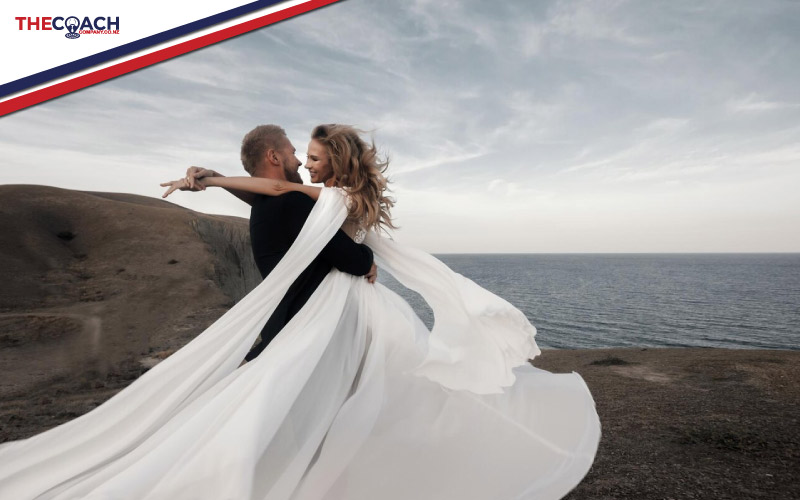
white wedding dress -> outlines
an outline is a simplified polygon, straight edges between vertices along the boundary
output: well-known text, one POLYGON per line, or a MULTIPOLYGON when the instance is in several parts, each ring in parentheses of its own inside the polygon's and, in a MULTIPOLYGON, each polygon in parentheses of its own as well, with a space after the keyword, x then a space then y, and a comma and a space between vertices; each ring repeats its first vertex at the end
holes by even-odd
POLYGON ((404 247, 372 232, 365 236, 380 268, 423 296, 434 312, 435 324, 430 333, 405 301, 382 285, 332 270, 303 308, 256 359, 237 368, 287 289, 344 222, 347 212, 342 190, 325 188, 297 239, 282 261, 264 281, 198 337, 91 412, 36 436, 0 445, 0 498, 4 499, 327 500, 461 500, 556 499, 575 487, 590 469, 599 442, 600 426, 591 394, 579 374, 553 374, 533 367, 526 361, 540 353, 534 340, 535 330, 519 310, 460 275, 426 253, 404 247))

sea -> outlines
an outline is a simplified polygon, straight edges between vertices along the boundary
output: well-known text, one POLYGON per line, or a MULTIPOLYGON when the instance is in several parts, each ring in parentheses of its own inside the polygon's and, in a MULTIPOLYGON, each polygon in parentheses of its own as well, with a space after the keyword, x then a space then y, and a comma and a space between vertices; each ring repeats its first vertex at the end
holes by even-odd
MULTIPOLYGON (((800 349, 800 253, 750 254, 440 254, 435 256, 452 269, 506 300, 522 311, 537 330, 536 340, 540 347, 561 349, 627 347, 710 347, 760 349, 800 349)), ((385 272, 379 272, 379 281, 405 298, 429 328, 434 324, 431 310, 419 295, 405 288, 385 272)))

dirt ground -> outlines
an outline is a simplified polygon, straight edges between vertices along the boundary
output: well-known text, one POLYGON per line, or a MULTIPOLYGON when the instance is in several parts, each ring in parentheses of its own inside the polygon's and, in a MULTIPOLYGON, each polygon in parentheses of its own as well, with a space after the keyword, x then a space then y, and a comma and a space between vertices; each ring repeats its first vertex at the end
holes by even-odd
POLYGON ((602 427, 601 443, 593 466, 584 480, 567 498, 571 500, 587 499, 800 499, 800 362, 800 351, 701 349, 652 349, 548 350, 534 361, 534 366, 555 372, 576 371, 582 375, 593 394, 602 427))
MULTIPOLYGON (((554 372, 579 372, 593 393, 602 425, 602 437, 595 463, 584 480, 567 499, 800 499, 800 424, 800 351, 697 349, 605 349, 601 350, 545 350, 533 365, 554 372)), ((146 370, 146 360, 168 356, 173 350, 152 354, 140 362, 122 364, 106 374, 89 372, 81 378, 63 377, 18 394, 6 394, 0 401, 0 442, 27 437, 91 411, 146 370)), ((202 324, 212 318, 197 318, 202 324)))

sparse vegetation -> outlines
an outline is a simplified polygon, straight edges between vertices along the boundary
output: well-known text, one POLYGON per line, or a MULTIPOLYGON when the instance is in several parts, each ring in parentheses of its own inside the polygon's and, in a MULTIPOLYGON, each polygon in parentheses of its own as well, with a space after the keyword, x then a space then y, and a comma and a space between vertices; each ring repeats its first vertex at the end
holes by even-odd
POLYGON ((607 357, 593 361, 589 364, 600 366, 612 366, 627 365, 631 364, 631 363, 620 358, 615 356, 607 356, 607 357))

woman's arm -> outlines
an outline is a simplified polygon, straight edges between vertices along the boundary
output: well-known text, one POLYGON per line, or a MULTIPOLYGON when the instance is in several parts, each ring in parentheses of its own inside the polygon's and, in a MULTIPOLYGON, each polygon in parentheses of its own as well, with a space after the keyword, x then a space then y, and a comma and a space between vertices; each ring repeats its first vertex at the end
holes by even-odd
MULTIPOLYGON (((191 190, 201 190, 205 188, 198 183, 200 178, 209 177, 225 177, 225 176, 213 170, 194 166, 192 166, 187 169, 187 173, 186 177, 188 181, 191 190)), ((230 193, 251 206, 255 199, 255 193, 232 189, 225 189, 230 193)))
POLYGON ((321 191, 321 187, 308 186, 283 180, 263 178, 259 177, 204 177, 199 179, 199 183, 207 187, 210 186, 222 187, 231 191, 231 189, 248 192, 276 196, 292 191, 302 192, 313 199, 317 200, 321 191))

